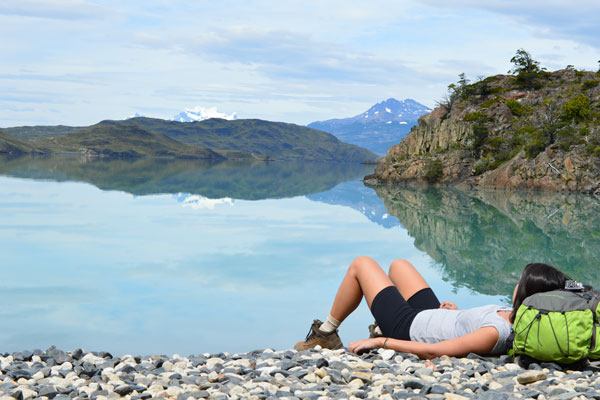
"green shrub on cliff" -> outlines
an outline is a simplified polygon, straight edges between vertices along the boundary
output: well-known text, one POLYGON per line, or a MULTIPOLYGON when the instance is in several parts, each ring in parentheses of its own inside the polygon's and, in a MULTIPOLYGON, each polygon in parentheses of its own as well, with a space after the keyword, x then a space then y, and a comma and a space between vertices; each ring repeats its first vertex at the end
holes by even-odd
POLYGON ((476 122, 480 124, 487 122, 489 118, 486 113, 485 113, 481 111, 475 111, 477 112, 473 112, 465 114, 463 121, 468 122, 476 122))
POLYGON ((585 136, 585 130, 580 130, 579 133, 571 126, 566 126, 556 132, 556 134, 559 144, 560 148, 565 151, 569 151, 572 146, 584 143, 583 136, 585 136))
POLYGON ((562 110, 562 117, 566 120, 571 120, 580 121, 585 120, 589 118, 592 112, 589 98, 583 94, 580 94, 574 97, 573 97, 564 104, 562 110))
POLYGON ((432 160, 424 167, 424 177, 428 183, 436 183, 442 178, 443 174, 443 166, 439 160, 432 160))
POLYGON ((588 80, 583 82, 583 89, 586 90, 593 88, 599 85, 600 84, 600 80, 588 80))
POLYGON ((487 139, 489 133, 487 128, 480 125, 475 125, 472 129, 472 135, 470 136, 471 144, 471 148, 477 156, 479 153, 481 148, 487 139))
POLYGON ((543 69, 539 66, 539 62, 533 59, 529 53, 523 49, 519 49, 510 61, 515 66, 508 73, 516 73, 515 82, 519 87, 526 89, 540 89, 543 85, 541 79, 545 77, 543 69))
POLYGON ((518 102, 518 101, 514 99, 510 99, 505 101, 505 103, 510 110, 513 115, 518 116, 528 115, 533 111, 532 107, 528 105, 524 105, 518 102))

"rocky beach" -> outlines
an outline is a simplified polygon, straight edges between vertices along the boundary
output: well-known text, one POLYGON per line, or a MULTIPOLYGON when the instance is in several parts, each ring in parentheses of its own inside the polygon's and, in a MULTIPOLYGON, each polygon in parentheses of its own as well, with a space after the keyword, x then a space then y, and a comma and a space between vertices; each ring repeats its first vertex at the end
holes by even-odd
POLYGON ((552 363, 532 364, 525 370, 515 363, 511 356, 483 357, 472 354, 464 358, 442 357, 428 361, 418 359, 415 355, 380 349, 359 356, 343 350, 277 351, 268 349, 239 354, 220 353, 189 356, 114 356, 107 352, 88 352, 78 349, 69 353, 51 346, 47 351, 38 350, 17 352, 0 356, 0 400, 21 399, 111 399, 115 398, 140 399, 293 399, 455 399, 600 399, 600 370, 593 364, 582 370, 569 370, 552 363))

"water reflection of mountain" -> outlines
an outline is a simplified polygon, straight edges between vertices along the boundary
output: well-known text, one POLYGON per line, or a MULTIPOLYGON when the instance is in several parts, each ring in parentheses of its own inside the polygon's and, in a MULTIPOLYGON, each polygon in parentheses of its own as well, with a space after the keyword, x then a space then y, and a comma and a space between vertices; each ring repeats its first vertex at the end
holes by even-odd
POLYGON ((305 196, 310 200, 322 202, 328 204, 346 206, 354 209, 360 212, 370 220, 386 228, 390 228, 398 225, 398 218, 389 215, 383 203, 374 190, 365 186, 361 181, 351 181, 341 183, 334 188, 325 192, 305 196))
POLYGON ((76 157, 40 157, 27 156, 18 158, 0 157, 0 174, 14 177, 63 181, 80 181, 90 183, 103 190, 118 190, 137 195, 144 195, 164 193, 183 193, 196 194, 209 198, 228 198, 254 200, 300 196, 329 190, 341 182, 356 179, 372 172, 373 166, 354 164, 285 162, 230 162, 212 163, 206 160, 142 159, 129 160, 76 157))
POLYGON ((379 187, 375 190, 385 204, 387 211, 398 218, 401 223, 415 239, 415 246, 429 254, 439 264, 445 279, 457 286, 465 286, 480 293, 494 295, 511 293, 525 264, 531 262, 546 262, 556 266, 575 279, 600 287, 600 270, 597 265, 600 254, 600 202, 594 197, 553 193, 525 193, 494 191, 464 191, 453 189, 439 189, 412 187, 379 187))

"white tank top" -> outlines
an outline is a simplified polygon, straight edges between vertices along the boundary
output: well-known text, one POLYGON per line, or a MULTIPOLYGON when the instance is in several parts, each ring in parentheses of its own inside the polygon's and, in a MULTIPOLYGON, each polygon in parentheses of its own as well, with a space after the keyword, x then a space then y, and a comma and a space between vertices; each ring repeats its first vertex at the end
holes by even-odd
POLYGON ((412 341, 431 343, 435 343, 460 337, 473 332, 483 327, 491 326, 497 329, 500 337, 489 355, 498 355, 505 354, 512 344, 510 340, 512 329, 512 325, 498 315, 498 311, 512 310, 510 307, 490 305, 475 308, 462 310, 435 309, 423 310, 416 315, 410 327, 410 337, 412 341))

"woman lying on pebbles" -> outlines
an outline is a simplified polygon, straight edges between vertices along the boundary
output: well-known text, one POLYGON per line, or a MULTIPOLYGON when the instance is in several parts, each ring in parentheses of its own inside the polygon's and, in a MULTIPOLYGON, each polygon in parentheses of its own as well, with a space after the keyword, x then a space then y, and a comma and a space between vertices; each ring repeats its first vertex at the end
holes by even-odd
POLYGON ((305 340, 294 345, 297 350, 304 350, 319 345, 323 348, 336 349, 343 347, 337 329, 343 320, 356 309, 364 296, 382 335, 377 338, 376 329, 370 329, 372 338, 351 342, 348 351, 357 353, 377 348, 384 348, 414 354, 426 360, 444 355, 461 357, 471 353, 483 355, 496 355, 505 354, 512 344, 511 337, 512 325, 517 309, 525 298, 535 293, 563 288, 568 277, 550 265, 538 263, 527 264, 513 294, 513 307, 490 305, 460 311, 452 302, 440 302, 425 280, 410 262, 398 259, 391 264, 388 276, 374 260, 368 257, 358 257, 352 262, 339 288, 329 315, 324 323, 315 319, 305 340))

